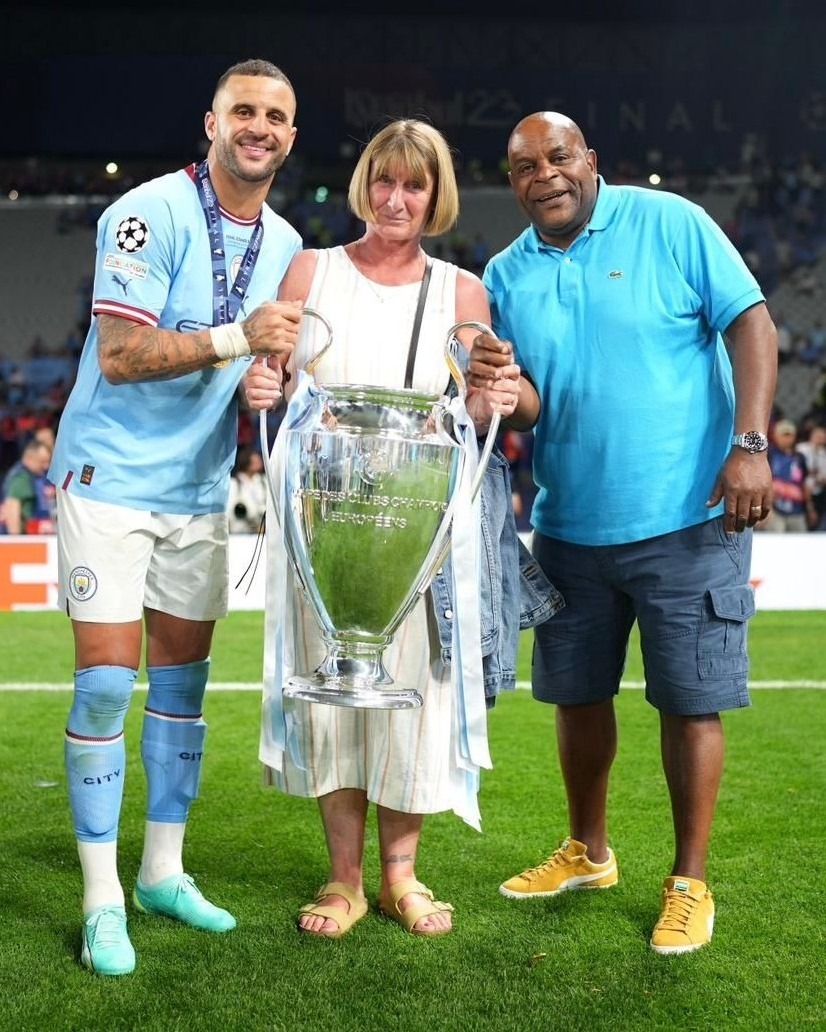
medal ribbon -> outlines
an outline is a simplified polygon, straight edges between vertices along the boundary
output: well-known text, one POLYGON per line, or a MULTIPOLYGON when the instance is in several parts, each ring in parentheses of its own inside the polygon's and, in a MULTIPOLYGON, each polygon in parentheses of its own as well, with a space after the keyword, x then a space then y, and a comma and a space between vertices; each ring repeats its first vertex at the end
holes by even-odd
POLYGON ((231 289, 228 290, 228 277, 220 208, 209 175, 208 163, 205 159, 194 169, 194 180, 206 221, 211 251, 213 290, 213 326, 224 325, 234 321, 246 295, 260 251, 263 238, 263 225, 260 213, 231 289))

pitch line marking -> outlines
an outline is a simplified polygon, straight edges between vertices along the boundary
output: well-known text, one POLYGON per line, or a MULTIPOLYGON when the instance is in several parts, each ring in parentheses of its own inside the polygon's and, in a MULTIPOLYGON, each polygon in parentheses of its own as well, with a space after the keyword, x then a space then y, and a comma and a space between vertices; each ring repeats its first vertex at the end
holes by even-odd
MULTIPOLYGON (((826 680, 801 679, 799 680, 776 680, 752 681, 748 683, 748 688, 753 690, 768 689, 826 689, 826 680)), ((24 682, 11 682, 9 683, 0 683, 0 692, 19 691, 66 692, 74 690, 72 683, 24 682)), ((261 682, 215 682, 207 684, 207 692, 260 692, 262 687, 261 682)), ((645 685, 643 681, 622 681, 621 689, 643 689, 645 685)), ((531 686, 530 681, 517 681, 516 688, 522 690, 530 690, 531 686)), ((147 683, 140 682, 135 685, 136 690, 147 690, 147 683)))

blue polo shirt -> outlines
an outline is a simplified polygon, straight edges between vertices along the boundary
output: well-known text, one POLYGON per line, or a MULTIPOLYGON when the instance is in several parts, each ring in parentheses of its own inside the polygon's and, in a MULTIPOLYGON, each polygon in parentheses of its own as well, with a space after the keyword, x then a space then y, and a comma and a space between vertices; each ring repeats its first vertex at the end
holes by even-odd
POLYGON ((577 544, 604 545, 642 540, 702 522, 721 512, 705 505, 731 444, 734 406, 731 366, 721 334, 741 312, 764 300, 759 286, 722 230, 700 207, 677 195, 639 188, 608 186, 600 176, 598 198, 589 224, 565 252, 543 242, 532 226, 488 263, 483 277, 491 302, 493 327, 500 338, 513 341, 517 361, 538 389, 543 407, 535 430, 534 475, 538 488, 531 523, 543 534, 577 544))

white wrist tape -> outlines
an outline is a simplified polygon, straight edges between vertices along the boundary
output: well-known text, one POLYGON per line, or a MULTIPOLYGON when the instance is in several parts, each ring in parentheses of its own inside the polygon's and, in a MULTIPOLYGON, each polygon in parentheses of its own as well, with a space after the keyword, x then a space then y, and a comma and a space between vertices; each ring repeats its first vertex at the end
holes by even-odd
POLYGON ((211 341, 217 356, 220 360, 229 360, 251 354, 250 345, 244 333, 242 325, 238 323, 227 323, 210 329, 211 341))

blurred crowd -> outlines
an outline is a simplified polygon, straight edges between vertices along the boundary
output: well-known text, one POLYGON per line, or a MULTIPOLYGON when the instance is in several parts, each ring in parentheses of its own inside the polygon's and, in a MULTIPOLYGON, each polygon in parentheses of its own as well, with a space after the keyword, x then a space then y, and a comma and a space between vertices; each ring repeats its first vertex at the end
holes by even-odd
POLYGON ((791 420, 777 417, 769 427, 769 461, 771 466, 774 497, 773 509, 766 520, 755 527, 757 531, 773 533, 793 532, 798 533, 826 531, 826 423, 807 419, 800 428, 791 420))

